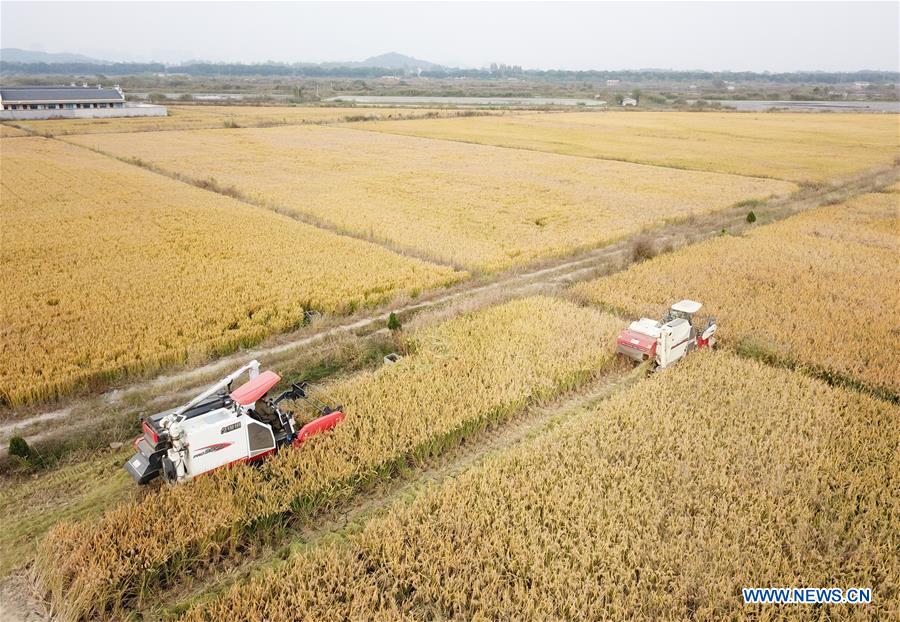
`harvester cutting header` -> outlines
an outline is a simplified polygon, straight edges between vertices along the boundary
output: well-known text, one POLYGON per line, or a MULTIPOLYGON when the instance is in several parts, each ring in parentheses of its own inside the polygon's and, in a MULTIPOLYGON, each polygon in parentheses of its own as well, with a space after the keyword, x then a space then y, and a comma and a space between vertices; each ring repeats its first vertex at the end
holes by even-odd
POLYGON ((695 316, 702 307, 701 303, 690 300, 683 300, 674 304, 662 319, 658 321, 646 317, 631 323, 629 327, 621 332, 617 339, 617 353, 638 362, 651 360, 656 369, 665 369, 698 348, 715 346, 717 326, 715 318, 708 318, 705 326, 702 331, 695 326, 695 316))
POLYGON ((282 378, 272 371, 259 372, 260 363, 254 360, 220 380, 182 406, 147 417, 142 422, 143 435, 135 440, 136 453, 124 466, 138 484, 145 484, 160 475, 168 482, 181 482, 226 465, 259 460, 285 447, 298 448, 306 438, 334 427, 345 418, 340 408, 315 395, 307 383, 296 384, 273 399, 267 398, 267 394, 282 378), (283 400, 306 400, 316 409, 316 417, 298 430, 294 414, 278 407, 283 400), (246 372, 250 380, 231 392, 231 384, 246 372))

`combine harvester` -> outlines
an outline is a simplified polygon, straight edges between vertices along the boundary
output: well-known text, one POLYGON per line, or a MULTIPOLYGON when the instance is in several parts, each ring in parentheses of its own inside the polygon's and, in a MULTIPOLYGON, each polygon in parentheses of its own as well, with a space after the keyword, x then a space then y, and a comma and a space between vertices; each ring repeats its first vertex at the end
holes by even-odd
POLYGON ((259 374, 259 362, 254 360, 217 382, 208 389, 180 407, 144 418, 142 422, 143 435, 134 440, 137 452, 124 466, 138 484, 146 484, 161 474, 167 483, 183 482, 227 465, 260 460, 285 447, 298 448, 307 437, 331 429, 344 419, 340 406, 334 407, 313 395, 307 383, 295 384, 274 399, 267 399, 266 395, 282 378, 271 370, 259 374), (311 403, 317 411, 317 418, 297 430, 294 414, 279 408, 280 401, 302 399, 311 403), (245 373, 249 373, 249 380, 233 392, 230 388, 232 383, 245 373))
POLYGON ((652 361, 651 365, 657 370, 665 369, 696 349, 704 347, 714 347, 716 340, 715 335, 717 326, 715 318, 709 318, 701 334, 694 324, 694 315, 703 307, 701 303, 689 300, 683 300, 673 305, 660 322, 649 318, 643 318, 632 323, 617 336, 617 353, 638 362, 652 361))

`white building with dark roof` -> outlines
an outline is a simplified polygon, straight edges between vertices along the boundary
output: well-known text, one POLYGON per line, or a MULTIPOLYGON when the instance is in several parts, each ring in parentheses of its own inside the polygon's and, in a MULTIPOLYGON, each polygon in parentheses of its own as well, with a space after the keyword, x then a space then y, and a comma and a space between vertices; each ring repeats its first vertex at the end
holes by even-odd
POLYGON ((105 88, 101 86, 90 87, 85 84, 81 86, 32 86, 0 87, 0 120, 27 119, 152 116, 166 116, 167 110, 161 106, 126 103, 125 94, 118 85, 112 88, 105 88))
POLYGON ((0 87, 0 110, 52 110, 75 109, 90 109, 124 107, 125 103, 125 95, 117 85, 113 88, 91 87, 85 86, 33 87, 0 87))

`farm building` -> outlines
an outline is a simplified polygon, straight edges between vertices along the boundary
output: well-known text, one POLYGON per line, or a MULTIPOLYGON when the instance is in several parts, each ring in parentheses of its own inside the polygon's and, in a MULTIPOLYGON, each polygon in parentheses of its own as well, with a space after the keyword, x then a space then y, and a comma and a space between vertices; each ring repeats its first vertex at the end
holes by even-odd
POLYGON ((0 87, 0 119, 41 119, 61 117, 83 118, 88 117, 137 116, 166 116, 166 108, 159 106, 133 106, 126 103, 124 93, 118 85, 112 88, 105 88, 99 85, 91 88, 85 84, 81 86, 38 86, 0 87))
POLYGON ((107 108, 124 107, 125 99, 123 91, 117 86, 113 88, 94 87, 82 86, 35 87, 5 87, 0 90, 0 110, 40 110, 98 108, 107 108))

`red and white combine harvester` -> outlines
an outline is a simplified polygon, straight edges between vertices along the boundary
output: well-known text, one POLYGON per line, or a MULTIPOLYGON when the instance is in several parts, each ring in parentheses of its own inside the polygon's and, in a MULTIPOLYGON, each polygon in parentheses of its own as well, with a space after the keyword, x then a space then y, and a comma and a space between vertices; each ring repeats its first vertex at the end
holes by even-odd
POLYGON ((143 435, 135 440, 136 453, 124 466, 138 484, 145 484, 160 475, 168 482, 182 482, 226 465, 259 460, 285 447, 297 448, 309 436, 331 429, 345 418, 340 407, 333 407, 313 395, 307 383, 296 384, 273 399, 267 398, 267 394, 282 378, 271 370, 259 374, 260 364, 254 360, 219 381, 202 393, 180 407, 147 417, 142 422, 143 435), (304 399, 316 408, 316 417, 297 431, 294 414, 279 408, 280 401, 304 399), (231 383, 247 372, 250 380, 232 392, 231 383))
POLYGON ((664 319, 658 321, 648 318, 642 318, 638 321, 632 322, 629 327, 621 332, 617 339, 617 353, 639 362, 650 360, 656 369, 665 369, 697 348, 715 346, 717 325, 714 318, 709 318, 701 332, 695 324, 695 314, 703 307, 701 303, 689 300, 683 300, 671 306, 664 319))

